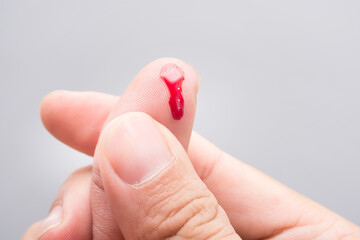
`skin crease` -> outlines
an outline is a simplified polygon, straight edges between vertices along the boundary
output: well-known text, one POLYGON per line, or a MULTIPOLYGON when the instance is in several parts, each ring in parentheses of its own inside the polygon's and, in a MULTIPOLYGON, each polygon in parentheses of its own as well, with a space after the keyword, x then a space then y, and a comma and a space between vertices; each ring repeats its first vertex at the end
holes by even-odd
MULTIPOLYGON (((197 173, 221 204, 238 234, 244 239, 359 239, 360 235, 358 227, 339 216, 306 198, 294 192, 281 184, 223 152, 194 132, 189 145, 188 154, 197 173), (217 179, 222 179, 221 185, 217 179)), ((41 107, 42 118, 45 126, 55 137, 72 147, 89 155, 93 154, 102 125, 115 106, 119 98, 104 94, 89 92, 79 93, 73 92, 59 91, 51 94, 44 98, 41 107), (57 111, 61 109, 67 109, 64 111, 57 111), (76 114, 78 118, 72 118, 76 114)), ((82 219, 75 210, 69 217, 78 217, 78 221, 84 221, 83 230, 91 230, 91 223, 88 223, 88 219, 82 219)), ((23 239, 28 239, 37 229, 38 224, 31 227, 25 234, 23 239)), ((66 184, 64 188, 70 189, 66 191, 62 190, 57 198, 65 198, 66 194, 71 194, 70 185, 66 184)), ((72 182, 77 182, 80 178, 76 172, 72 177, 72 182)), ((89 181, 79 181, 84 188, 89 187, 89 181)), ((70 233, 78 229, 68 225, 70 233)), ((56 230, 60 235, 65 226, 56 230)), ((69 203, 75 209, 78 202, 69 203)), ((78 197, 86 199, 85 193, 78 197)), ((90 171, 85 171, 90 175, 90 171)))

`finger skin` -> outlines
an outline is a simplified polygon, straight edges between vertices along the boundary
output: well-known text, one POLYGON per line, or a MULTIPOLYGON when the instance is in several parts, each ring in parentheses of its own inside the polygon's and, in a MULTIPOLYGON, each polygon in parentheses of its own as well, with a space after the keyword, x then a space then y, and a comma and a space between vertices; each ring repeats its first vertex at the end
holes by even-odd
POLYGON ((193 133, 188 152, 195 169, 199 175, 208 187, 217 198, 220 204, 225 210, 228 215, 231 222, 235 229, 243 239, 291 239, 295 236, 299 237, 294 239, 314 239, 317 235, 321 240, 320 235, 335 230, 330 234, 334 237, 340 235, 353 235, 360 234, 359 229, 354 224, 307 198, 299 194, 254 168, 225 153, 197 133, 193 133), (308 234, 307 238, 305 237, 304 232, 308 234), (330 227, 335 224, 336 226, 330 227))
MULTIPOLYGON (((279 235, 287 229, 296 228, 302 223, 311 226, 315 224, 320 232, 333 222, 344 225, 342 229, 344 234, 360 235, 358 227, 326 209, 297 194, 281 184, 249 166, 224 153, 206 140, 194 132, 189 146, 188 153, 196 171, 209 188, 213 192, 228 215, 237 232, 245 239, 253 239, 279 235), (283 211, 287 211, 285 220, 283 211), (300 204, 293 208, 295 202, 300 204), (230 194, 233 198, 227 198, 230 194), (313 219, 308 223, 304 222, 313 219), (314 222, 322 224, 316 225, 314 222)), ((91 114, 84 113, 81 118, 76 119, 78 126, 82 127, 82 123, 88 121, 92 116, 97 116, 101 119, 105 119, 113 109, 114 103, 119 98, 109 95, 101 100, 102 93, 93 100, 85 94, 77 93, 70 96, 65 92, 61 97, 71 99, 65 107, 71 112, 82 111, 83 107, 88 110, 91 114), (108 111, 98 111, 99 107, 108 111), (105 99, 113 98, 109 101, 105 99), (71 104, 75 101, 76 105, 71 104)), ((52 116, 44 115, 43 120, 45 125, 55 120, 62 123, 57 131, 63 130, 69 140, 65 142, 70 146, 74 146, 74 142, 70 139, 75 131, 69 122, 63 120, 64 116, 55 111, 52 116)), ((82 145, 88 155, 95 151, 89 147, 93 141, 97 141, 99 135, 94 134, 102 129, 103 124, 100 120, 99 126, 86 130, 94 132, 93 139, 84 138, 84 142, 77 142, 77 146, 82 145)), ((46 108, 53 107, 51 102, 56 102, 55 98, 49 103, 44 99, 42 111, 47 111, 46 108)), ((297 228, 301 230, 306 228, 297 228)))
POLYGON ((43 124, 48 131, 59 140, 64 143, 79 151, 92 156, 102 127, 109 114, 120 98, 106 94, 102 94, 94 92, 74 92, 62 90, 57 90, 45 96, 42 101, 40 107, 40 113, 43 124), (79 96, 81 96, 81 101, 79 101, 79 96), (87 121, 79 121, 80 119, 85 120, 87 121), (91 104, 83 104, 87 102, 91 104))
MULTIPOLYGON (((89 155, 93 155, 102 127, 109 114, 119 100, 119 98, 104 94, 98 94, 94 92, 82 92, 82 101, 94 103, 88 106, 83 105, 82 102, 77 101, 79 93, 59 90, 47 95, 43 100, 40 107, 41 118, 46 129, 53 135, 61 141, 72 146, 76 149, 89 155), (77 121, 77 119, 83 119, 88 118, 86 123, 77 121), (71 105, 75 103, 76 108, 68 108, 67 106, 71 105), (84 141, 88 143, 87 145, 82 144, 84 141), (105 101, 107 105, 103 105, 105 101), (59 114, 61 117, 57 117, 59 114)), ((119 240, 123 239, 120 231, 116 224, 107 200, 103 192, 97 171, 95 178, 91 182, 90 188, 93 193, 94 197, 90 197, 92 216, 89 217, 92 221, 89 232, 93 235, 94 239, 110 240, 115 238, 119 240)))
MULTIPOLYGON (((184 148, 187 148, 189 143, 195 114, 196 96, 198 88, 199 79, 197 74, 193 67, 178 59, 170 58, 163 58, 154 61, 147 65, 138 73, 115 105, 105 121, 104 126, 110 121, 120 115, 130 112, 144 112, 163 124, 168 127, 179 140, 184 148), (182 83, 182 95, 184 99, 184 110, 183 117, 179 120, 173 119, 169 103, 170 94, 165 82, 161 78, 160 73, 163 66, 169 64, 175 64, 183 70, 185 79, 182 83)), ((98 162, 96 158, 94 158, 92 181, 90 189, 93 221, 93 237, 95 240, 99 239, 104 240, 117 239, 122 236, 109 206, 109 202, 105 195, 98 162)))
POLYGON ((91 165, 80 169, 71 174, 62 186, 52 206, 52 208, 58 205, 62 205, 62 219, 60 225, 46 232, 39 237, 39 240, 55 240, 59 239, 70 240, 91 240, 91 229, 92 225, 91 216, 90 200, 89 191, 90 187, 92 170, 91 165))
POLYGON ((101 173, 106 193, 117 221, 126 239, 215 239, 240 239, 231 225, 224 211, 218 204, 216 199, 197 175, 183 147, 177 139, 167 128, 160 124, 144 113, 129 113, 115 119, 103 130, 98 144, 95 158, 100 162, 101 173), (130 169, 126 173, 121 170, 131 162, 138 161, 142 163, 152 163, 148 169, 153 169, 159 163, 158 159, 165 159, 165 167, 140 184, 130 185, 120 178, 132 174, 138 175, 137 169, 130 169), (128 148, 121 149, 115 146, 129 144, 128 148), (141 142, 141 146, 136 145, 141 142))
POLYGON ((39 229, 41 225, 41 223, 43 222, 39 221, 35 223, 30 226, 26 231, 22 237, 21 240, 35 240, 39 229))
POLYGON ((163 58, 154 61, 149 64, 140 71, 130 84, 110 113, 104 125, 116 117, 128 112, 143 112, 151 116, 157 121, 168 127, 171 132, 177 137, 185 149, 187 149, 189 143, 192 130, 196 106, 196 95, 198 91, 200 78, 194 68, 181 60, 172 58, 163 58), (171 110, 169 106, 169 102, 170 94, 165 82, 162 79, 160 73, 163 66, 168 64, 175 64, 183 70, 185 79, 182 83, 182 95, 184 99, 184 110, 183 117, 179 120, 175 120, 172 116, 171 110))

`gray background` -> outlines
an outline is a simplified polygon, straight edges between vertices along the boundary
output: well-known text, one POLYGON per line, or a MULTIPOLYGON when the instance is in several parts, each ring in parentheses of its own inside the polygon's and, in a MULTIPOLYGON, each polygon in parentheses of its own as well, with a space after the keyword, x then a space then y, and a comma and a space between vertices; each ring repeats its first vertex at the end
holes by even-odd
POLYGON ((38 0, 0 0, 0 133, 1 164, 0 185, 1 189, 0 226, 2 239, 18 239, 32 222, 44 217, 63 180, 76 168, 91 163, 91 158, 70 149, 51 137, 43 128, 38 113, 39 103, 45 94, 55 89, 91 90, 120 95, 134 75, 145 65, 156 58, 167 56, 177 57, 192 63, 202 75, 202 83, 198 98, 198 110, 194 128, 231 154, 360 225, 360 194, 359 189, 360 173, 360 45, 360 1, 180 1, 132 1, 64 0, 60 1, 38 0))

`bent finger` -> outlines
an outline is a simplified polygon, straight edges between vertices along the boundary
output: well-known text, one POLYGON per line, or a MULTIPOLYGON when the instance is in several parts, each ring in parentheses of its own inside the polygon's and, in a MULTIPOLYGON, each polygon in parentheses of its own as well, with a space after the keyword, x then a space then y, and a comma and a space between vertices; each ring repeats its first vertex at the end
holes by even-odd
POLYGON ((60 189, 56 198, 52 205, 49 215, 42 221, 41 225, 37 228, 36 239, 43 240, 55 240, 59 239, 74 240, 91 240, 91 229, 92 223, 91 219, 90 196, 89 198, 91 177, 92 170, 90 165, 89 167, 82 168, 74 172, 65 182, 60 189))

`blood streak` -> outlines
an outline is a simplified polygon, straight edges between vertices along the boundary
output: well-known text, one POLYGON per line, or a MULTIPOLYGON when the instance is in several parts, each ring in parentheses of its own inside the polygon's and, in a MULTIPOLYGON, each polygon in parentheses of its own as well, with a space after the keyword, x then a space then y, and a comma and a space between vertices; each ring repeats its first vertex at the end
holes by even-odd
POLYGON ((162 80, 164 80, 169 90, 170 96, 169 103, 173 118, 173 119, 178 120, 182 118, 184 111, 184 100, 182 94, 182 89, 181 87, 184 80, 184 73, 182 69, 178 66, 175 64, 168 64, 164 66, 163 66, 160 72, 160 76, 162 80))

